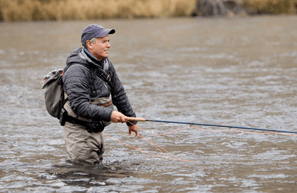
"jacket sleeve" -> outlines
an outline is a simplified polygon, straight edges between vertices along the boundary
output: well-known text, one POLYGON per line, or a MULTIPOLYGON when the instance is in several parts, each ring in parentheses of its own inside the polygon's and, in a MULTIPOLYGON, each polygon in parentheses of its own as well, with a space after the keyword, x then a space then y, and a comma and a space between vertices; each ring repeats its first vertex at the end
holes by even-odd
MULTIPOLYGON (((132 107, 129 100, 127 96, 124 88, 120 80, 119 79, 114 67, 110 61, 109 60, 109 65, 111 77, 112 87, 111 93, 112 93, 113 104, 117 107, 118 111, 119 111, 125 115, 131 117, 136 117, 136 115, 132 108, 132 107)), ((127 122, 127 125, 130 126, 132 125, 127 122)), ((138 122, 133 122, 131 123, 135 124, 138 122)))
POLYGON ((112 109, 107 108, 90 104, 89 101, 91 93, 91 87, 88 80, 92 80, 92 75, 87 68, 83 66, 78 64, 79 65, 74 65, 69 68, 65 73, 63 77, 63 88, 67 95, 72 109, 74 113, 78 116, 89 119, 98 120, 109 121, 112 113, 112 109))

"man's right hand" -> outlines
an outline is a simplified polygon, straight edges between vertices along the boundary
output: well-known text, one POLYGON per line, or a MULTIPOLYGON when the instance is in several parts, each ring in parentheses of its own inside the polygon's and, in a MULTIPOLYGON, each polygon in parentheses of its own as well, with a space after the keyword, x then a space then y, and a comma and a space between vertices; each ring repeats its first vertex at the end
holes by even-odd
POLYGON ((111 115, 111 122, 116 123, 120 122, 122 123, 126 122, 127 117, 123 114, 117 111, 113 111, 111 115))

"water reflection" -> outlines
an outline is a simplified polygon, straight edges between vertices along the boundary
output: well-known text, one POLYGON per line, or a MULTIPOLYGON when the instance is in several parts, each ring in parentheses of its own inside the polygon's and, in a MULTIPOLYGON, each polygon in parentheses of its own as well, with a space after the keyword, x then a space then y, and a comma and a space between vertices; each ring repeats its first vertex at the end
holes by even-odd
POLYGON ((119 178, 121 180, 125 178, 133 175, 132 172, 118 166, 108 166, 102 165, 86 167, 82 166, 68 165, 54 165, 52 170, 45 171, 52 176, 45 175, 40 177, 47 178, 51 178, 49 179, 57 178, 66 184, 72 186, 82 186, 88 188, 94 186, 98 186, 113 185, 112 180, 110 179, 115 179, 119 178))

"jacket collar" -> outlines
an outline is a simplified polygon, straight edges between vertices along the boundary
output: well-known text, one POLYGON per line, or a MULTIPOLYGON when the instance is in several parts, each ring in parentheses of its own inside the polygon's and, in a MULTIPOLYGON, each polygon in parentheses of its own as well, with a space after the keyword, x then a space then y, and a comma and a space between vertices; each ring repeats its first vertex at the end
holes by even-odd
POLYGON ((104 63, 107 58, 104 58, 101 60, 100 61, 95 58, 87 49, 83 48, 80 52, 82 57, 86 59, 85 60, 89 63, 91 63, 103 69, 104 67, 104 63))

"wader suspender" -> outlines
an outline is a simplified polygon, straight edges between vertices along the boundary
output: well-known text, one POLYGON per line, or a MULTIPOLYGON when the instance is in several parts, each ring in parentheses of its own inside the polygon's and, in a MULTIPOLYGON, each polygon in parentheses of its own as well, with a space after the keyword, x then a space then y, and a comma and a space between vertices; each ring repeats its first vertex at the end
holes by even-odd
POLYGON ((98 68, 95 69, 95 74, 102 80, 109 85, 110 89, 112 89, 112 86, 111 79, 110 75, 105 72, 105 71, 98 67, 98 68))

